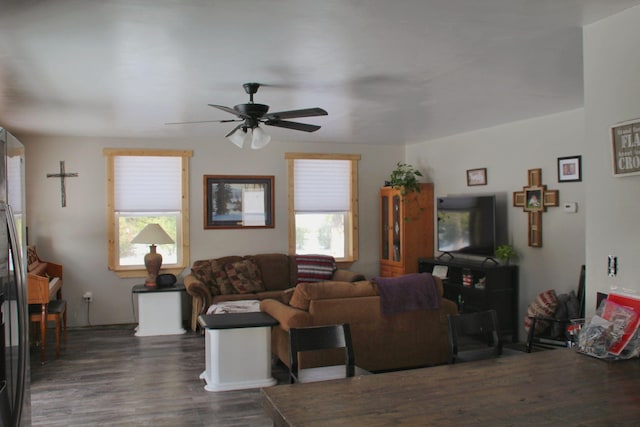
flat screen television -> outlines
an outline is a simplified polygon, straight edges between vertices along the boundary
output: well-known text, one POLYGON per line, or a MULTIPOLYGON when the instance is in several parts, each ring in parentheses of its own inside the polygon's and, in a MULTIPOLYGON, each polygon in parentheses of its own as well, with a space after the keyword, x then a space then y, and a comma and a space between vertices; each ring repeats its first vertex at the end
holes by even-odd
POLYGON ((496 199, 494 195, 484 196, 470 196, 453 196, 437 198, 438 247, 438 251, 451 254, 459 253, 460 254, 490 257, 494 256, 496 245, 496 199))

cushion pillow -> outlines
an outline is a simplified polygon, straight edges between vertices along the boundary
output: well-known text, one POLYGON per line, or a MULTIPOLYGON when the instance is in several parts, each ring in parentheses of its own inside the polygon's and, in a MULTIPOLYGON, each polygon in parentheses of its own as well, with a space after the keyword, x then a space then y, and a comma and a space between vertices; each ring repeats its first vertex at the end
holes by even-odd
POLYGON ((258 292, 265 290, 264 285, 260 276, 260 272, 254 261, 249 259, 243 260, 228 264, 225 265, 225 270, 229 279, 237 293, 242 294, 258 292))
MULTIPOLYGON (((546 317, 553 318, 557 305, 557 297, 554 290, 547 290, 538 295, 534 301, 529 305, 524 321, 525 329, 528 334, 532 321, 530 317, 546 317)), ((534 334, 538 335, 545 331, 549 326, 549 321, 542 321, 538 320, 536 323, 536 327, 534 334)))
POLYGON ((220 294, 224 295, 235 294, 236 291, 229 278, 225 269, 225 265, 220 263, 216 260, 211 260, 211 270, 217 286, 220 290, 220 294))
POLYGON ((212 295, 219 295, 221 292, 219 287, 216 282, 215 276, 213 274, 211 262, 210 260, 199 260, 194 262, 191 268, 191 272, 197 279, 208 287, 212 295))
POLYGON ((378 296, 377 287, 368 281, 350 282, 338 282, 328 281, 322 283, 318 282, 300 283, 295 287, 289 303, 290 306, 304 310, 309 310, 309 305, 311 300, 340 298, 347 298, 373 296, 378 296))
POLYGON ((336 269, 335 259, 331 256, 321 255, 295 255, 298 274, 297 283, 313 282, 317 282, 329 280, 333 279, 333 274, 336 269))

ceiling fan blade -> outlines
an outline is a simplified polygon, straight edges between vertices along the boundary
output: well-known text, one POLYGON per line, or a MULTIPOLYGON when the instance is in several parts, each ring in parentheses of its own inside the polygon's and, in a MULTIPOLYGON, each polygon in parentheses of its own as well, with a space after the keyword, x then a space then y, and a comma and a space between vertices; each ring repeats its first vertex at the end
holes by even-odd
POLYGON ((283 119, 304 117, 323 116, 328 115, 327 111, 321 108, 315 107, 317 108, 313 108, 294 110, 277 112, 266 114, 263 118, 270 120, 276 120, 283 119))
POLYGON ((308 132, 312 132, 316 131, 321 128, 321 126, 303 123, 287 121, 277 120, 268 120, 263 123, 266 125, 280 127, 295 130, 303 131, 308 132))
POLYGON ((209 123, 214 123, 212 122, 221 123, 233 122, 244 121, 240 119, 226 119, 224 120, 213 120, 195 121, 175 122, 169 122, 164 124, 167 125, 175 125, 188 124, 209 123))
POLYGON ((227 138, 233 134, 237 131, 241 129, 244 125, 244 123, 241 124, 237 126, 231 131, 226 135, 224 136, 227 138))
POLYGON ((211 104, 207 104, 210 106, 221 110, 227 112, 236 116, 244 119, 248 118, 248 116, 238 111, 233 108, 220 105, 211 104))

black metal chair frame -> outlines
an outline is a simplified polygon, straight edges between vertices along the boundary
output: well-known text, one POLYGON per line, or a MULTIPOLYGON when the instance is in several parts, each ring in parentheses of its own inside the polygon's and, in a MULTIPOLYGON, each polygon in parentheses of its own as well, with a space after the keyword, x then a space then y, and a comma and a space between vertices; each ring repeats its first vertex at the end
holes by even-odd
POLYGON ((460 314, 458 315, 448 315, 449 339, 449 363, 455 363, 464 359, 464 353, 473 354, 472 360, 478 360, 483 358, 496 357, 502 355, 502 340, 499 327, 497 312, 493 309, 484 311, 460 314), (473 349, 467 349, 464 343, 470 340, 474 343, 473 349))
MULTIPOLYGON (((550 317, 538 316, 530 316, 531 323, 527 338, 527 343, 526 348, 527 352, 531 352, 534 346, 538 346, 543 348, 554 347, 567 347, 569 338, 568 336, 558 338, 545 334, 535 335, 536 324, 541 321, 560 324, 562 329, 566 333, 568 327, 573 319, 568 318, 562 319, 558 319, 550 317)), ((577 295, 579 307, 578 319, 583 318, 585 313, 585 274, 586 272, 585 265, 581 266, 577 295)))
POLYGON ((335 349, 344 348, 345 352, 345 377, 353 377, 355 374, 355 360, 349 324, 341 324, 337 325, 318 326, 301 328, 290 328, 289 332, 290 352, 290 383, 299 382, 299 366, 298 353, 306 351, 315 351, 327 349, 335 349))

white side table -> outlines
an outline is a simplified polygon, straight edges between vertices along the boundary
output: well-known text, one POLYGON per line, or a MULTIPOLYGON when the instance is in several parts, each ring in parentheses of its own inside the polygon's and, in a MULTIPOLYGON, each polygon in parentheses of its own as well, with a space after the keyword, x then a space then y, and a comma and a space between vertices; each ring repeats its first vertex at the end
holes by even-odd
POLYGON ((139 337, 146 336, 183 334, 187 331, 183 328, 182 309, 182 294, 185 290, 184 285, 178 284, 170 287, 158 288, 149 288, 142 284, 133 286, 132 292, 138 296, 138 324, 135 335, 139 337))
POLYGON ((271 386, 278 382, 271 376, 271 326, 276 326, 279 322, 264 312, 249 312, 208 315, 201 315, 198 319, 201 326, 205 328, 205 371, 199 376, 206 381, 205 391, 223 391, 271 386))

